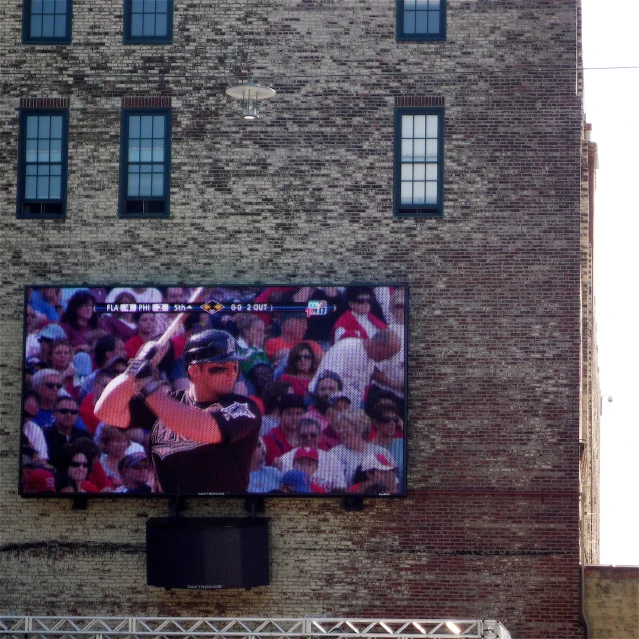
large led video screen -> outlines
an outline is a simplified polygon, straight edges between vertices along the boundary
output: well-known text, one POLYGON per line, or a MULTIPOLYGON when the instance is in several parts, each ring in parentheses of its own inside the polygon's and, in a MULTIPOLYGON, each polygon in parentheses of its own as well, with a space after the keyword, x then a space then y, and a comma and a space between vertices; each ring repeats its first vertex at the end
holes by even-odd
POLYGON ((239 496, 397 496, 406 495, 406 329, 408 292, 406 286, 208 286, 26 287, 20 479, 20 494, 24 496, 239 496))

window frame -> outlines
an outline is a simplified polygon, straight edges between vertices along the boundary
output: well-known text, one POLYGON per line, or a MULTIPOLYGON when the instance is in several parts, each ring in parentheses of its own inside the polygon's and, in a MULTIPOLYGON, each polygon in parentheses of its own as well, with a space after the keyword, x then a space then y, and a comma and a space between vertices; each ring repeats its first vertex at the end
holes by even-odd
POLYGON ((65 35, 64 37, 44 37, 32 36, 30 28, 31 27, 32 7, 33 0, 23 0, 22 33, 22 44, 70 44, 72 39, 72 27, 73 5, 73 0, 66 0, 67 5, 65 35))
POLYGON ((19 137, 16 202, 16 217, 23 219, 65 219, 67 207, 68 157, 69 125, 69 110, 62 108, 22 108, 19 115, 19 137), (26 153, 27 131, 27 118, 31 116, 43 116, 41 115, 62 116, 62 137, 61 152, 60 199, 45 198, 26 198, 25 192, 26 178, 26 169, 28 164, 40 164, 39 162, 33 163, 27 163, 26 153), (24 213, 24 204, 31 202, 35 204, 60 203, 61 209, 59 213, 24 213))
POLYGON ((137 218, 162 218, 170 216, 170 192, 171 158, 172 108, 168 107, 128 107, 122 108, 121 119, 120 164, 119 196, 118 211, 119 217, 124 219, 137 218), (128 169, 129 165, 128 156, 129 128, 129 119, 131 115, 165 115, 164 144, 164 168, 163 195, 154 197, 127 197, 128 185, 128 169), (164 212, 144 212, 129 213, 125 212, 127 201, 157 202, 164 201, 164 212))
POLYGON ((124 0, 123 13, 123 44, 171 44, 173 41, 173 24, 174 0, 167 0, 168 7, 167 18, 167 34, 164 36, 135 36, 131 34, 133 9, 133 0, 124 0))
POLYGON ((406 33, 404 30, 404 14, 405 0, 396 0, 396 41, 441 41, 446 40, 446 26, 447 22, 446 18, 447 0, 440 0, 440 29, 438 33, 406 33))
POLYGON ((402 217, 443 217, 444 203, 444 141, 445 113, 444 107, 400 107, 395 109, 394 136, 394 170, 393 203, 394 216, 402 217), (406 205, 401 204, 401 172, 402 162, 401 158, 402 126, 402 119, 404 115, 438 115, 437 160, 437 205, 418 205, 414 204, 406 205))

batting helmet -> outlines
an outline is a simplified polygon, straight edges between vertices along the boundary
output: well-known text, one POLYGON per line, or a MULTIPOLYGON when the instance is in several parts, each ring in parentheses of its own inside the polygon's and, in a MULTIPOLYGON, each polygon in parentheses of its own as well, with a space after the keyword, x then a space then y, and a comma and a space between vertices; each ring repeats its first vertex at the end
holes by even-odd
POLYGON ((234 338, 230 334, 225 331, 216 329, 209 329, 196 334, 190 337, 187 341, 185 345, 183 357, 187 369, 192 364, 215 362, 223 362, 236 361, 243 358, 236 353, 236 343, 234 338))

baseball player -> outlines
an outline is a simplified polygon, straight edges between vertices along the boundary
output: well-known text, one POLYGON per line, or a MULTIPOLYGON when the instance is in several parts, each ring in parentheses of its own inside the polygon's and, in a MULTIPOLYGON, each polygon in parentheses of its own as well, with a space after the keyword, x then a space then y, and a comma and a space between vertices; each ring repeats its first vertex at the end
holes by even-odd
POLYGON ((121 428, 140 427, 151 430, 151 455, 161 492, 177 495, 210 494, 243 494, 247 492, 251 460, 259 437, 261 415, 257 406, 251 399, 232 392, 239 373, 239 361, 234 338, 225 331, 209 329, 190 337, 186 342, 183 356, 190 383, 187 391, 169 391, 153 365, 161 356, 154 344, 147 343, 130 363, 126 371, 108 385, 94 408, 99 420, 121 428))

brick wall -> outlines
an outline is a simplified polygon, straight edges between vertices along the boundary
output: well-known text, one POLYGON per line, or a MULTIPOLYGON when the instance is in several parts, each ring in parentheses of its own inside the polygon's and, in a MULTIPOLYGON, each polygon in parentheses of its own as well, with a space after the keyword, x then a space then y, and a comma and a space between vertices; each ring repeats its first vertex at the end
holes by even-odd
MULTIPOLYGON (((123 46, 121 0, 75 0, 72 44, 65 47, 21 45, 21 2, 4 3, 0 23, 0 213, 3 231, 0 320, 0 444, 1 558, 0 609, 15 614, 340 615, 498 618, 517 637, 584 637, 579 600, 579 463, 581 298, 582 117, 575 72, 577 49, 575 0, 449 0, 446 42, 396 43, 394 3, 387 0, 176 1, 174 44, 158 46, 123 46), (92 502, 86 512, 71 512, 69 502, 24 500, 17 497, 23 287, 27 284, 255 282, 281 283, 407 282, 410 287, 409 498, 370 504, 363 513, 343 513, 339 502, 268 501, 266 514, 272 518, 272 586, 247 592, 167 592, 146 588, 144 572, 144 521, 166 511, 164 502, 92 502), (171 219, 123 220, 117 216, 120 114, 123 101, 152 96, 170 98, 173 109, 171 219), (70 119, 67 220, 18 220, 15 215, 18 116, 21 99, 68 98, 70 119), (440 98, 445 106, 445 219, 401 219, 392 217, 393 115, 395 104, 440 98), (277 96, 264 105, 261 121, 242 122, 238 103, 223 94, 241 72, 277 89, 277 96)), ((186 515, 241 515, 241 501, 192 501, 186 515)))

